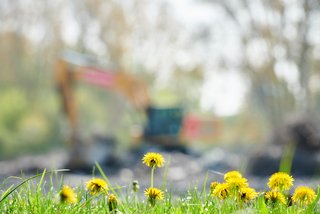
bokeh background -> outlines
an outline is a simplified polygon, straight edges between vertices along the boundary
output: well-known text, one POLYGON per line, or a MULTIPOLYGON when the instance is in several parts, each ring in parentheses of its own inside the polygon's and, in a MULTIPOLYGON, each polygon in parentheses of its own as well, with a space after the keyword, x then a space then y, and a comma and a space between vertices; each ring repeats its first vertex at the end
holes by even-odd
MULTIPOLYGON (((182 154, 197 156, 198 163, 205 163, 204 169, 221 170, 234 167, 223 162, 239 162, 249 169, 248 162, 265 163, 254 168, 249 172, 260 173, 257 167, 269 173, 276 170, 280 163, 290 162, 293 154, 302 168, 312 165, 311 170, 299 174, 319 176, 319 166, 320 128, 318 119, 320 103, 320 2, 316 0, 283 0, 261 1, 237 0, 176 0, 172 1, 122 0, 95 0, 57 1, 1 0, 0 5, 0 158, 3 163, 27 155, 34 157, 56 151, 69 151, 68 141, 72 132, 63 108, 55 77, 57 61, 67 53, 77 59, 92 59, 96 66, 117 71, 123 71, 142 81, 148 92, 153 107, 164 108, 179 106, 183 108, 183 119, 193 116, 197 121, 213 121, 215 129, 205 136, 206 125, 199 124, 198 137, 184 139, 176 143, 187 149, 182 154), (240 153, 252 157, 254 161, 237 158, 240 153), (220 164, 212 166, 218 160, 220 164)), ((125 96, 81 82, 74 87, 79 124, 78 129, 82 142, 92 142, 92 136, 103 136, 115 142, 112 153, 124 161, 133 148, 143 151, 162 148, 155 142, 137 142, 133 137, 141 132, 148 122, 145 115, 136 109, 125 96)), ((106 147, 101 147, 89 154, 94 157, 96 152, 106 147)), ((64 159, 58 155, 56 161, 64 159)), ((123 171, 127 177, 129 171, 123 171)))

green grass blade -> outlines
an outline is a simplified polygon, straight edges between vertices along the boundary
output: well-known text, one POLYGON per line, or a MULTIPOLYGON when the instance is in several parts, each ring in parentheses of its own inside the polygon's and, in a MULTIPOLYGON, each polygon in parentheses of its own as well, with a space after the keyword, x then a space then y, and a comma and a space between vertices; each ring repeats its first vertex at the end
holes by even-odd
POLYGON ((118 197, 118 196, 114 189, 111 185, 110 181, 109 180, 103 171, 101 167, 98 162, 95 162, 95 164, 98 170, 107 183, 108 185, 108 186, 112 192, 112 193, 118 197))
POLYGON ((5 178, 1 184, 0 187, 1 190, 3 186, 7 181, 9 179, 13 179, 11 178, 18 179, 22 179, 22 178, 15 176, 10 176, 6 178, 5 178))
POLYGON ((41 188, 43 181, 44 177, 46 174, 46 170, 45 168, 42 174, 41 178, 38 185, 37 189, 38 193, 41 189, 41 188))
POLYGON ((13 188, 14 184, 13 184, 3 193, 1 198, 3 198, 4 195, 8 194, 8 191, 9 193, 12 188, 13 188))
POLYGON ((259 196, 259 197, 257 201, 258 209, 259 209, 261 214, 268 214, 268 209, 264 199, 264 196, 263 195, 259 196))
POLYGON ((92 196, 91 196, 82 203, 74 207, 73 210, 70 211, 70 213, 79 213, 79 211, 82 207, 83 208, 93 200, 96 196, 94 195, 92 196))
POLYGON ((288 146, 285 147, 282 158, 281 159, 279 169, 280 172, 285 172, 289 174, 291 173, 292 163, 293 160, 296 147, 293 143, 289 143, 288 146))
POLYGON ((108 185, 110 185, 110 181, 109 180, 103 171, 101 167, 98 162, 95 162, 95 164, 103 178, 107 181, 108 185))
POLYGON ((207 172, 204 180, 202 192, 204 199, 205 201, 207 198, 206 191, 208 179, 208 172, 207 172))
MULTIPOLYGON (((0 200, 0 204, 11 194, 17 189, 23 185, 27 182, 38 177, 42 176, 43 174, 44 173, 40 173, 38 174, 26 179, 16 186, 9 191, 6 191, 6 194, 3 194, 2 198, 0 200)), ((53 172, 62 172, 69 171, 69 169, 61 169, 57 170, 54 170, 46 172, 46 174, 53 172)))
POLYGON ((317 191, 317 196, 315 200, 308 206, 307 211, 306 213, 309 214, 313 214, 315 210, 317 204, 320 199, 320 186, 318 186, 317 191))
POLYGON ((161 187, 164 191, 166 189, 167 183, 167 177, 170 164, 171 160, 171 157, 169 157, 165 164, 164 174, 162 183, 161 187))

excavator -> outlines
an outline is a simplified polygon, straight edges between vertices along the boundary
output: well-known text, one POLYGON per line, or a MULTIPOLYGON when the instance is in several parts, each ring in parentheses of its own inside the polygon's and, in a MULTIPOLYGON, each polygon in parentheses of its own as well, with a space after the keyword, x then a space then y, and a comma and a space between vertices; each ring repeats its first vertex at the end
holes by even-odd
MULTIPOLYGON (((99 63, 95 59, 86 55, 68 51, 61 54, 57 61, 55 69, 55 81, 64 112, 66 116, 70 129, 70 135, 67 143, 70 154, 69 166, 71 167, 91 164, 98 158, 96 154, 89 156, 95 156, 88 161, 88 150, 83 147, 83 142, 79 127, 79 119, 78 104, 75 95, 74 89, 77 82, 82 82, 99 87, 104 90, 107 90, 118 94, 128 100, 135 110, 146 115, 147 120, 143 131, 139 136, 135 136, 135 141, 170 147, 176 147, 185 148, 185 140, 191 140, 200 138, 204 139, 206 138, 211 139, 219 134, 220 126, 215 120, 200 119, 192 115, 185 115, 182 107, 178 106, 163 108, 156 107, 152 103, 145 82, 136 76, 130 73, 112 69, 107 69, 95 66, 99 63)), ((100 152, 104 150, 112 153, 112 147, 98 148, 100 152)))

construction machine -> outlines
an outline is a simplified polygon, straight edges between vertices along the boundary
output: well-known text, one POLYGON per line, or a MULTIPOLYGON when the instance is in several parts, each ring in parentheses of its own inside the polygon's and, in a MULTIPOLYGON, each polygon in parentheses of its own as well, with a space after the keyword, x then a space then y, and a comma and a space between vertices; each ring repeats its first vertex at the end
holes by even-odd
MULTIPOLYGON (((73 52, 64 52, 57 61, 55 72, 55 79, 59 94, 61 98, 63 109, 70 127, 70 136, 67 142, 70 153, 70 167, 74 166, 89 165, 98 160, 97 153, 101 152, 102 156, 110 154, 114 148, 101 143, 99 148, 95 150, 99 152, 90 152, 87 146, 86 148, 81 135, 79 125, 79 108, 75 95, 74 88, 77 82, 84 82, 118 94, 128 100, 135 110, 145 115, 146 120, 143 131, 135 135, 134 141, 170 147, 185 147, 184 143, 188 138, 193 140, 199 138, 217 136, 219 125, 215 121, 211 121, 207 118, 203 120, 197 117, 184 114, 184 110, 181 106, 177 106, 166 108, 160 108, 153 105, 150 98, 145 82, 133 74, 115 69, 104 69, 95 65, 99 64, 92 58, 85 55, 73 52)), ((101 137, 95 140, 102 142, 105 141, 101 137)), ((111 136, 107 142, 111 142, 115 143, 111 136)))

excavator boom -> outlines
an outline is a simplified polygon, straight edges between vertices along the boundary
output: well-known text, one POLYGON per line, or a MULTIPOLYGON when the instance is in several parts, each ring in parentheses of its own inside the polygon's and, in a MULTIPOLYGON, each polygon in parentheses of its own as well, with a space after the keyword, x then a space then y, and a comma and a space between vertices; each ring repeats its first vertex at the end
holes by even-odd
MULTIPOLYGON (((100 87, 106 90, 111 90, 124 96, 132 104, 134 108, 141 111, 145 111, 150 104, 147 88, 141 80, 132 75, 132 74, 120 71, 116 71, 109 69, 103 69, 93 66, 89 63, 83 62, 81 54, 73 54, 72 57, 62 57, 57 60, 55 71, 55 80, 61 99, 64 112, 66 115, 70 128, 70 138, 68 141, 69 148, 72 153, 76 153, 81 143, 81 137, 79 131, 79 119, 77 106, 74 93, 74 86, 76 82, 83 82, 100 87), (75 57, 78 60, 74 60, 75 57)), ((79 154, 72 154, 77 155, 79 154)))

